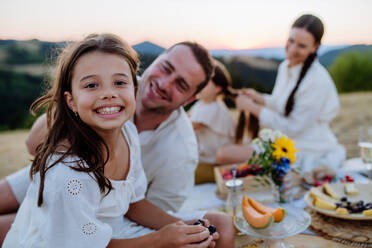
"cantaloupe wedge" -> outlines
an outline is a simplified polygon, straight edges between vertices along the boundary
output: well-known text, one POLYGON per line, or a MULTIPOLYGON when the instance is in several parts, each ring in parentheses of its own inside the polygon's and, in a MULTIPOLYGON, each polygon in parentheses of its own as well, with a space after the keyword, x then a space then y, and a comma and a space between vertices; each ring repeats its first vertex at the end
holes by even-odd
POLYGON ((270 213, 273 215, 275 223, 276 222, 281 222, 284 218, 286 214, 286 210, 280 207, 279 207, 275 209, 270 207, 268 207, 260 203, 249 197, 248 198, 248 203, 256 210, 260 213, 263 214, 270 213))
POLYGON ((262 229, 266 228, 270 226, 274 220, 274 218, 271 213, 262 214, 256 211, 248 202, 246 197, 244 195, 242 205, 243 215, 246 220, 250 226, 256 229, 262 229))

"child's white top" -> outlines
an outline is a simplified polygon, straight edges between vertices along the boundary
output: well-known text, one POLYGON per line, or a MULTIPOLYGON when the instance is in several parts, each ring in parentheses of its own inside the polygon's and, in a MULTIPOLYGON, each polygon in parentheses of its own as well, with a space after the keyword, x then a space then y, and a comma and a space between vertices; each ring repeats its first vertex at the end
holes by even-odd
MULTIPOLYGON (((70 156, 48 170, 46 174, 43 195, 43 203, 41 207, 37 207, 37 203, 40 180, 39 173, 35 177, 28 189, 26 196, 19 209, 14 222, 4 241, 3 247, 87 247, 91 248, 98 247, 106 247, 112 238, 117 237, 122 230, 121 224, 124 215, 127 211, 130 203, 136 202, 144 198, 147 183, 141 162, 139 141, 137 131, 133 123, 127 121, 122 130, 129 145, 130 155, 130 166, 127 179, 118 181, 110 180, 114 189, 107 195, 101 193, 98 185, 93 175, 71 169, 69 166, 76 166, 77 157, 70 156)), ((52 155, 48 162, 49 165, 59 157, 59 155, 52 155)))
POLYGON ((215 155, 218 148, 226 144, 233 143, 234 139, 235 125, 234 121, 228 109, 225 104, 221 101, 214 101, 209 103, 205 103, 200 100, 194 104, 190 110, 190 118, 192 122, 204 124, 207 127, 203 127, 195 131, 197 137, 198 143, 199 157, 199 161, 203 163, 215 163, 215 155))

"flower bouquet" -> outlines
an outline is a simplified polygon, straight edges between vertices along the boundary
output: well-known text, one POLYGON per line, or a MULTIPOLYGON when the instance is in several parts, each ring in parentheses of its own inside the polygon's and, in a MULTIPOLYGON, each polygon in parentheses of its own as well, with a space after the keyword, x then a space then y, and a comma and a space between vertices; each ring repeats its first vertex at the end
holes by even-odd
POLYGON ((285 191, 292 185, 286 185, 285 180, 286 176, 289 171, 294 170, 291 166, 295 161, 296 159, 295 153, 298 152, 294 145, 293 141, 285 135, 279 131, 274 131, 270 129, 264 129, 259 132, 258 138, 254 139, 252 143, 254 151, 251 159, 247 160, 248 165, 258 168, 257 171, 261 177, 257 177, 254 179, 262 185, 270 184, 273 189, 273 192, 278 194, 277 199, 281 203, 285 202, 285 191))

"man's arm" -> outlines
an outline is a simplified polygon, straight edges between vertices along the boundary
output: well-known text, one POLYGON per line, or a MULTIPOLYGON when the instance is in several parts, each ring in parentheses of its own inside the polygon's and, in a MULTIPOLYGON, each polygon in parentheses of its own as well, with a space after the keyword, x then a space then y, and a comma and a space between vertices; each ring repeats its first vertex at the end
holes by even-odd
POLYGON ((14 213, 16 212, 20 204, 18 202, 7 180, 4 179, 0 181, 0 194, 1 198, 0 203, 0 213, 1 215, 5 214, 14 213))
POLYGON ((0 181, 0 247, 15 218, 16 212, 19 206, 19 204, 10 186, 6 180, 5 179, 0 181))
POLYGON ((48 129, 47 126, 47 121, 46 114, 43 114, 35 121, 32 127, 26 140, 26 148, 27 146, 28 151, 31 155, 35 155, 37 146, 39 145, 47 134, 48 129))
MULTIPOLYGON (((2 244, 3 240, 9 229, 14 220, 16 212, 18 209, 26 193, 30 180, 28 176, 29 167, 27 167, 19 171, 0 181, 0 245, 2 244), (12 184, 8 183, 11 182, 12 184)), ((46 114, 42 114, 35 122, 32 127, 28 137, 26 140, 26 144, 28 151, 31 155, 35 155, 36 148, 40 143, 43 139, 47 133, 47 127, 46 114)))

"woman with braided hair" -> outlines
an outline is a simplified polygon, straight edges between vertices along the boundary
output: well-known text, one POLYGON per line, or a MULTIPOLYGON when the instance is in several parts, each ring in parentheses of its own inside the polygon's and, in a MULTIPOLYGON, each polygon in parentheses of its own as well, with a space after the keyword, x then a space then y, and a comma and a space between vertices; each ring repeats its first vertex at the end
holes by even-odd
MULTIPOLYGON (((286 59, 280 64, 274 88, 271 95, 259 93, 252 89, 244 89, 236 100, 237 108, 245 111, 258 118, 260 126, 276 129, 286 134, 296 142, 296 147, 300 150, 297 162, 303 172, 315 172, 315 176, 320 173, 330 173, 341 165, 345 158, 345 149, 337 141, 329 126, 329 122, 339 113, 339 102, 335 85, 327 71, 317 60, 317 51, 320 45, 324 30, 323 24, 318 17, 308 14, 300 16, 292 25, 286 45, 286 59)), ((247 153, 245 160, 249 158, 251 153, 247 153)))

